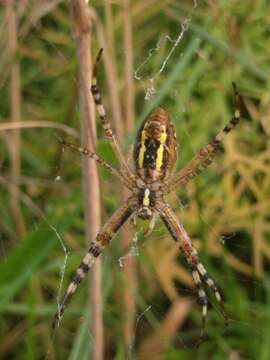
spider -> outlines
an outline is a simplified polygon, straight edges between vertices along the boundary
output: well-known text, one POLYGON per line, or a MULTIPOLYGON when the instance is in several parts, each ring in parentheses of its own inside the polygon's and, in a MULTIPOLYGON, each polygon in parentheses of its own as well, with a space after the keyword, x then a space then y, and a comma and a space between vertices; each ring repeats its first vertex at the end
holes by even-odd
POLYGON ((206 145, 199 150, 190 161, 178 173, 172 174, 173 167, 176 160, 176 137, 173 125, 164 109, 160 107, 153 110, 146 118, 139 129, 134 148, 133 156, 135 168, 135 174, 131 171, 121 151, 106 114, 97 84, 97 72, 102 53, 101 48, 96 59, 93 70, 91 91, 106 138, 111 145, 120 165, 119 169, 114 168, 90 150, 61 140, 63 145, 95 160, 121 181, 131 192, 130 197, 109 219, 90 243, 89 249, 75 273, 58 308, 54 318, 53 327, 58 323, 75 291, 104 248, 108 245, 122 225, 132 216, 136 216, 141 219, 150 221, 149 226, 149 232, 154 228, 155 220, 158 214, 171 236, 177 243, 190 268, 191 273, 198 292, 198 301, 202 308, 200 331, 199 339, 204 337, 208 303, 206 292, 207 287, 212 290, 227 325, 229 319, 225 311, 220 293, 216 285, 199 259, 197 251, 194 247, 189 236, 164 197, 173 190, 180 186, 186 185, 189 181, 197 176, 211 164, 221 142, 224 138, 240 121, 240 97, 234 83, 233 84, 235 107, 234 114, 229 123, 206 145))

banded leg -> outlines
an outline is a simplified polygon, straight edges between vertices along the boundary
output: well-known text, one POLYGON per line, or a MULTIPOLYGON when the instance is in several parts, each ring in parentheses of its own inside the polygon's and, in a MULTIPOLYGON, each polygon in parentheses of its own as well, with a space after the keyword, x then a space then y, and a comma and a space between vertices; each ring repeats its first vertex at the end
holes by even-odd
POLYGON ((211 165, 214 159, 214 157, 218 149, 217 147, 211 154, 210 156, 206 158, 198 164, 196 165, 188 171, 186 172, 183 171, 183 175, 182 176, 178 178, 177 183, 174 187, 184 186, 185 185, 191 180, 198 176, 206 169, 211 165))
POLYGON ((105 134, 106 139, 108 140, 111 145, 114 152, 119 162, 121 171, 123 177, 130 181, 130 180, 134 180, 134 176, 129 168, 125 159, 121 151, 115 136, 113 132, 110 124, 107 118, 107 116, 102 100, 100 92, 97 85, 97 79, 98 65, 101 59, 103 49, 100 49, 98 54, 94 65, 93 72, 91 90, 100 120, 101 120, 101 124, 105 134))
POLYGON ((95 240, 90 243, 89 249, 73 276, 71 281, 61 302, 55 314, 53 324, 53 328, 59 323, 61 316, 62 316, 67 305, 70 301, 78 286, 94 263, 96 258, 100 255, 103 249, 108 245, 115 235, 119 229, 136 209, 136 202, 133 198, 129 198, 125 204, 117 210, 105 224, 98 234, 95 240))
POLYGON ((208 305, 208 301, 206 293, 204 289, 203 283, 196 267, 192 267, 191 269, 193 280, 196 286, 198 293, 198 302, 202 307, 201 327, 200 328, 199 343, 204 336, 206 322, 208 305))
POLYGON ((216 135, 212 141, 211 141, 197 152, 190 162, 185 166, 177 173, 175 174, 169 182, 165 191, 169 192, 175 189, 177 186, 185 184, 192 179, 198 175, 210 165, 213 161, 213 159, 217 152, 219 144, 223 141, 224 137, 239 123, 240 119, 240 96, 236 88, 236 86, 233 82, 234 96, 235 108, 234 115, 228 124, 216 135))
POLYGON ((209 277, 206 270, 199 260, 197 251, 193 246, 191 241, 183 226, 179 222, 175 214, 172 210, 167 204, 163 203, 157 203, 157 210, 163 222, 174 240, 180 243, 180 248, 185 258, 191 269, 193 279, 197 288, 198 292, 199 302, 202 307, 202 315, 200 331, 200 341, 203 337, 205 332, 205 326, 207 314, 207 306, 208 302, 205 290, 205 287, 207 287, 214 292, 215 296, 220 308, 222 314, 225 320, 226 324, 228 323, 228 317, 225 311, 221 296, 219 291, 213 280, 209 277))
POLYGON ((133 191, 134 187, 134 186, 133 182, 129 181, 125 178, 122 175, 118 170, 114 168, 92 151, 86 148, 82 147, 80 147, 72 143, 67 142, 61 139, 59 139, 60 142, 62 146, 70 148, 75 151, 80 153, 85 156, 88 156, 93 159, 102 166, 109 172, 113 175, 117 177, 126 187, 133 191))

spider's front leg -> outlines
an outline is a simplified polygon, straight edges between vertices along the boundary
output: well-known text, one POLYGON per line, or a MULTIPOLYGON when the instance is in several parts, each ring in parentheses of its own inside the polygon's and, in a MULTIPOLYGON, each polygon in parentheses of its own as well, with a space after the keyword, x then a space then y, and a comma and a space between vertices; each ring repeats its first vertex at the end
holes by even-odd
POLYGON ((171 178, 168 184, 165 188, 165 190, 167 193, 180 186, 186 185, 188 182, 197 176, 211 165, 213 161, 214 157, 217 153, 218 148, 220 144, 224 139, 226 135, 230 133, 240 121, 241 114, 240 109, 241 98, 239 94, 235 84, 233 82, 234 98, 235 108, 233 116, 228 124, 220 131, 217 134, 210 142, 199 150, 189 162, 187 165, 186 165, 171 178))
POLYGON ((208 303, 207 296, 205 291, 205 287, 207 287, 213 291, 215 295, 217 301, 220 307, 221 312, 224 318, 227 326, 229 320, 224 308, 221 296, 219 291, 213 280, 209 277, 207 272, 205 268, 199 260, 197 250, 193 246, 189 237, 182 225, 179 222, 175 214, 172 210, 168 204, 162 202, 157 205, 157 209, 162 220, 172 237, 176 241, 180 243, 180 248, 189 265, 191 269, 193 279, 198 290, 199 303, 202 307, 202 317, 200 331, 200 342, 204 336, 205 329, 205 325, 207 314, 207 307, 208 303))
POLYGON ((66 141, 60 138, 58 138, 58 140, 63 147, 63 148, 66 147, 71 149, 85 156, 87 156, 94 160, 102 166, 110 173, 119 179, 126 187, 132 191, 134 188, 134 182, 130 180, 130 181, 123 177, 120 171, 119 171, 110 165, 104 160, 94 152, 87 148, 78 146, 72 143, 66 141))
POLYGON ((101 123, 106 138, 111 145, 113 151, 120 165, 120 170, 121 174, 127 181, 132 182, 134 181, 134 176, 129 167, 122 153, 119 145, 115 135, 111 127, 109 120, 108 120, 106 111, 102 101, 102 97, 97 84, 97 80, 98 66, 101 60, 103 49, 100 49, 94 64, 92 78, 91 91, 96 107, 101 123))
POLYGON ((81 263, 74 274, 71 281, 61 302, 55 314, 53 324, 53 328, 58 324, 60 319, 63 314, 66 307, 76 290, 78 286, 94 263, 96 258, 100 255, 102 251, 110 242, 116 233, 119 229, 136 209, 137 205, 136 198, 130 197, 125 204, 118 209, 105 224, 98 234, 95 240, 90 242, 90 246, 88 251, 81 263))

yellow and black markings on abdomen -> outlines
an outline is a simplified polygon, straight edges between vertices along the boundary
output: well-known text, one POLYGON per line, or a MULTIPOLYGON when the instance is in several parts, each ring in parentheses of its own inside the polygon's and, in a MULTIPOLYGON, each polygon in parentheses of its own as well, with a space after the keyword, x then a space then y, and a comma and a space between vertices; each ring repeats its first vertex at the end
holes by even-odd
POLYGON ((161 144, 159 140, 145 138, 141 143, 140 149, 139 152, 139 168, 148 168, 158 170, 160 170, 163 162, 164 151, 163 148, 164 144, 161 144))
POLYGON ((141 176, 151 176, 149 172, 141 173, 141 170, 151 170, 155 171, 153 174, 159 173, 161 178, 171 171, 176 157, 176 142, 173 125, 171 123, 165 110, 161 108, 157 108, 150 113, 143 123, 138 133, 134 151, 134 157, 136 169, 141 176))

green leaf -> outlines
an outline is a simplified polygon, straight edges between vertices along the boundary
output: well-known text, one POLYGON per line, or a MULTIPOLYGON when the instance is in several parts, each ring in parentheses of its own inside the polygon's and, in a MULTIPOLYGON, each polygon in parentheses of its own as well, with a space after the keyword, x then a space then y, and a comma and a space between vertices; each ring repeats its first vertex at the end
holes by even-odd
MULTIPOLYGON (((21 240, 20 244, 15 248, 12 252, 0 265, 0 312, 5 307, 10 300, 14 298, 18 291, 23 287, 26 282, 39 267, 54 246, 59 245, 59 238, 72 224, 76 217, 77 216, 67 216, 67 210, 70 214, 70 206, 66 206, 64 211, 58 211, 57 207, 48 217, 43 219, 25 239, 21 240)), ((72 215, 74 215, 74 208, 72 211, 72 215)), ((63 209, 62 204, 60 209, 63 209)))
POLYGON ((73 346, 72 350, 69 357, 69 360, 85 360, 89 359, 89 354, 91 346, 91 338, 89 338, 90 317, 89 312, 86 312, 86 317, 85 315, 84 321, 81 325, 77 333, 73 346))

